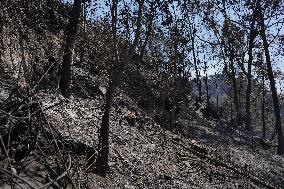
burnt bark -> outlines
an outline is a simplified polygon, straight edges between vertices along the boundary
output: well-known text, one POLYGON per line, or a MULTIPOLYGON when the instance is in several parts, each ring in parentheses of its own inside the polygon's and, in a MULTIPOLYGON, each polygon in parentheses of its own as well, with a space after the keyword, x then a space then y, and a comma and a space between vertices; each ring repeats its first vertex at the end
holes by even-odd
POLYGON ((78 31, 79 24, 79 20, 81 12, 82 0, 74 0, 74 2, 69 20, 66 30, 66 35, 64 53, 63 57, 62 66, 60 70, 60 73, 59 88, 61 92, 64 97, 69 98, 70 96, 70 89, 71 81, 72 69, 71 69, 73 61, 73 53, 76 35, 77 35, 78 31))
POLYGON ((23 69, 23 74, 26 81, 27 82, 29 83, 29 73, 28 73, 29 71, 28 64, 26 60, 26 55, 25 57, 26 52, 25 35, 23 31, 23 29, 20 25, 18 28, 19 36, 19 43, 21 55, 21 65, 23 69))
POLYGON ((253 54, 254 40, 256 36, 255 27, 255 13, 253 13, 252 22, 251 22, 249 38, 248 57, 249 55, 248 64, 248 70, 246 74, 247 78, 247 82, 246 97, 246 102, 245 106, 246 110, 246 116, 245 123, 246 129, 251 131, 252 130, 251 121, 251 97, 252 79, 252 68, 253 54))
POLYGON ((208 79, 208 75, 207 71, 208 69, 206 61, 204 64, 205 79, 205 83, 206 95, 206 99, 207 107, 211 106, 210 105, 210 99, 209 90, 208 79))
POLYGON ((266 127, 265 112, 265 78, 263 74, 262 79, 262 100, 261 109, 262 125, 262 140, 265 141, 266 137, 266 127))
POLYGON ((102 177, 106 177, 107 172, 108 168, 109 148, 109 137, 110 123, 109 125, 110 112, 115 92, 116 89, 120 82, 123 72, 125 65, 129 63, 131 60, 138 43, 140 36, 141 23, 143 10, 144 0, 138 1, 139 5, 138 16, 136 23, 137 30, 136 31, 135 37, 133 42, 129 48, 127 48, 127 52, 125 56, 122 61, 118 59, 117 48, 116 26, 117 18, 117 0, 112 0, 112 25, 115 55, 114 60, 114 64, 111 77, 109 81, 106 95, 106 99, 104 109, 104 114, 103 114, 101 127, 99 133, 98 156, 96 160, 96 173, 102 177))
POLYGON ((236 71, 234 65, 233 55, 230 55, 230 60, 229 64, 230 68, 230 76, 232 84, 233 98, 233 103, 235 107, 236 115, 236 122, 237 126, 240 126, 241 124, 241 116, 239 100, 238 89, 237 81, 236 76, 236 71))
POLYGON ((194 38, 195 33, 195 29, 190 27, 191 41, 192 50, 194 65, 195 72, 196 78, 196 82, 198 90, 197 104, 201 102, 202 100, 202 87, 200 77, 200 73, 198 68, 198 64, 196 55, 195 42, 195 36, 194 38))
POLYGON ((141 46, 140 57, 140 61, 144 60, 143 59, 148 42, 153 29, 153 22, 155 14, 154 11, 155 13, 155 2, 151 2, 151 4, 149 16, 147 22, 147 30, 145 34, 145 39, 143 45, 141 46))
POLYGON ((270 88, 272 93, 272 97, 274 106, 274 112, 276 120, 275 125, 275 129, 278 135, 278 140, 277 153, 280 154, 284 154, 284 140, 282 127, 279 102, 275 81, 272 66, 269 49, 269 46, 266 35, 266 29, 264 21, 264 17, 262 11, 261 4, 260 0, 258 0, 257 3, 258 19, 260 27, 260 37, 262 38, 264 49, 266 60, 267 66, 267 70, 268 78, 270 82, 270 88))

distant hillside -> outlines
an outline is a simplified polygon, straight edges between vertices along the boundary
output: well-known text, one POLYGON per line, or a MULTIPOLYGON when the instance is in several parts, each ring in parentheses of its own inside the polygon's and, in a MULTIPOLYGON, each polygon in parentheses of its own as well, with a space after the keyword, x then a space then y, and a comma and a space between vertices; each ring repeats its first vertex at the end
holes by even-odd
MULTIPOLYGON (((227 79, 225 75, 221 74, 215 74, 217 75, 212 75, 208 76, 208 86, 210 99, 213 104, 216 104, 217 96, 218 95, 220 105, 225 100, 228 95, 227 93, 229 92, 229 87, 227 83, 226 84, 227 79)), ((205 100, 206 96, 205 77, 202 77, 201 79, 202 91, 203 97, 205 100)), ((197 82, 191 81, 193 95, 198 95, 198 89, 196 83, 197 82)))

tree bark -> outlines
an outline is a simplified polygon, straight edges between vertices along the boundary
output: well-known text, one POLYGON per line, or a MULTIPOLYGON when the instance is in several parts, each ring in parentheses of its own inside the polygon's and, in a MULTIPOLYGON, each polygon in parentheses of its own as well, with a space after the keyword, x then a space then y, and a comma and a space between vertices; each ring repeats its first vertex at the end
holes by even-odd
MULTIPOLYGON (((174 59, 172 60, 173 64, 173 78, 172 95, 172 102, 171 117, 170 130, 173 131, 175 122, 175 116, 176 104, 177 90, 179 90, 177 86, 177 73, 178 55, 178 38, 177 33, 174 33, 173 36, 173 43, 174 59)), ((178 32, 177 30, 176 32, 178 32)))
POLYGON ((280 111, 279 102, 274 76, 270 57, 269 46, 266 36, 266 30, 265 26, 264 19, 260 2, 260 0, 258 0, 257 3, 258 14, 260 27, 260 35, 262 39, 264 48, 267 66, 267 72, 270 83, 270 85, 274 107, 274 112, 276 120, 275 125, 275 129, 277 132, 278 136, 278 140, 277 153, 280 154, 284 154, 284 140, 282 127, 280 111))
POLYGON ((29 71, 28 64, 26 60, 25 51, 26 50, 25 39, 23 31, 21 26, 18 27, 19 37, 19 41, 21 56, 21 65, 23 69, 23 73, 25 80, 25 82, 29 83, 29 73, 28 73, 29 71))
POLYGON ((231 72, 230 71, 231 82, 232 80, 233 102, 235 107, 236 115, 236 122, 237 126, 240 126, 241 124, 241 118, 240 107, 239 100, 238 89, 236 77, 236 73, 234 65, 233 56, 234 55, 230 55, 230 62, 229 64, 231 72))
POLYGON ((194 65, 196 78, 196 82, 198 89, 198 93, 197 104, 201 102, 202 100, 202 88, 201 84, 200 75, 198 67, 197 59, 195 49, 195 37, 194 39, 195 32, 193 28, 193 32, 191 27, 190 25, 191 41, 192 49, 194 65))
POLYGON ((138 43, 140 36, 141 23, 143 10, 144 0, 138 1, 139 5, 138 16, 136 23, 137 28, 134 40, 131 46, 129 47, 128 52, 125 58, 122 62, 118 59, 117 48, 116 26, 117 18, 117 0, 113 0, 112 7, 112 23, 113 37, 115 49, 115 53, 114 62, 116 64, 113 68, 112 76, 109 81, 108 88, 106 95, 106 100, 104 108, 104 113, 102 118, 102 122, 99 135, 98 156, 96 162, 96 170, 97 174, 103 177, 106 177, 108 167, 109 147, 109 131, 110 127, 109 122, 109 117, 112 104, 116 88, 119 84, 122 76, 125 65, 129 63, 131 60, 138 43))
POLYGON ((69 98, 70 96, 71 75, 72 70, 71 68, 73 61, 73 54, 75 39, 76 36, 78 31, 79 21, 80 16, 81 12, 82 0, 74 0, 74 5, 73 3, 72 11, 70 16, 68 26, 67 24, 66 36, 64 52, 62 64, 62 67, 60 71, 59 89, 64 97, 69 98))
POLYGON ((265 78, 263 74, 262 79, 262 106, 261 104, 262 112, 261 110, 262 114, 262 140, 265 141, 266 137, 266 128, 265 113, 265 78))
MULTIPOLYGON (((231 37, 231 34, 226 31, 226 29, 224 34, 228 39, 227 45, 225 45, 225 47, 226 51, 224 52, 228 51, 229 59, 229 67, 230 71, 228 73, 229 78, 231 79, 232 85, 233 98, 233 102, 235 107, 236 115, 236 125, 239 126, 241 125, 241 120, 240 103, 238 89, 236 76, 236 72, 234 64, 234 60, 236 55, 235 52, 233 41, 231 37)), ((229 21, 228 16, 226 12, 227 8, 226 7, 226 2, 227 1, 223 0, 222 1, 224 12, 225 21, 229 21)), ((224 40, 221 41, 223 42, 221 43, 226 44, 224 40)), ((223 55, 225 61, 225 56, 223 53, 223 55)), ((226 68, 227 67, 225 63, 225 70, 226 68)), ((230 27, 228 26, 224 25, 226 26, 224 27, 230 27)))
POLYGON ((151 4, 149 16, 147 22, 147 30, 145 35, 146 35, 144 42, 141 48, 140 55, 140 61, 144 60, 143 59, 143 55, 144 57, 145 50, 147 46, 150 36, 152 32, 153 26, 154 15, 155 9, 154 4, 155 6, 155 2, 151 2, 151 4))
POLYGON ((204 66, 205 72, 205 83, 206 95, 206 99, 207 107, 211 106, 210 105, 210 97, 209 92, 208 77, 207 71, 208 67, 207 69, 207 65, 206 61, 204 66))
POLYGON ((246 116, 245 123, 246 129, 251 131, 252 130, 251 121, 251 93, 252 79, 252 75, 251 71, 252 71, 253 52, 252 52, 254 44, 255 34, 255 14, 253 10, 253 15, 251 24, 250 28, 249 41, 248 54, 249 58, 248 63, 248 70, 246 74, 247 78, 247 82, 246 97, 246 102, 245 106, 246 110, 246 116))

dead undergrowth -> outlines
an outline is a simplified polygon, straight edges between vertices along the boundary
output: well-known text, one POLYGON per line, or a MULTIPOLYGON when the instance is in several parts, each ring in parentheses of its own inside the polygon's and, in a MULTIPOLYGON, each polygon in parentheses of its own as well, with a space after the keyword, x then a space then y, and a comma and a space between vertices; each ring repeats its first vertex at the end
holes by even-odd
POLYGON ((85 184, 82 182, 78 182, 82 176, 83 171, 81 171, 82 167, 81 162, 82 156, 94 154, 94 150, 88 148, 81 143, 77 142, 64 141, 62 137, 46 119, 44 112, 51 108, 53 108, 62 102, 43 108, 41 103, 36 96, 36 94, 30 94, 28 90, 19 87, 15 84, 13 85, 1 82, 1 89, 7 94, 1 96, 0 107, 0 152, 0 188, 66 188, 68 187, 77 188, 78 183, 80 185, 85 184), (73 182, 75 178, 76 183, 73 182))
MULTIPOLYGON (((283 160, 277 159, 273 162, 267 159, 262 165, 268 166, 267 170, 249 169, 243 166, 238 158, 243 152, 231 153, 231 157, 227 159, 227 150, 209 145, 210 141, 200 142, 204 138, 208 137, 210 123, 205 124, 203 119, 198 115, 192 116, 184 129, 188 129, 187 134, 193 127, 208 132, 199 137, 199 142, 191 139, 192 135, 187 137, 175 134, 162 128, 126 94, 120 88, 116 95, 111 113, 110 150, 110 156, 109 169, 107 178, 102 178, 92 173, 88 159, 96 159, 97 132, 100 125, 104 98, 98 91, 93 99, 75 97, 71 100, 66 100, 60 95, 55 93, 41 92, 32 94, 26 89, 21 88, 14 84, 1 82, 0 117, 1 124, 0 129, 1 142, 0 165, 0 188, 281 188, 281 183, 272 183, 270 178, 281 176, 281 166, 275 165, 283 160), (261 175, 262 172, 267 172, 269 176, 266 181, 261 175), (277 168, 277 172, 273 173, 272 168, 277 168)), ((261 156, 243 149, 248 154, 248 158, 261 156)), ((220 148, 225 146, 218 143, 220 148)), ((234 149, 238 146, 230 146, 234 149)), ((253 168, 254 164, 248 165, 253 168)))

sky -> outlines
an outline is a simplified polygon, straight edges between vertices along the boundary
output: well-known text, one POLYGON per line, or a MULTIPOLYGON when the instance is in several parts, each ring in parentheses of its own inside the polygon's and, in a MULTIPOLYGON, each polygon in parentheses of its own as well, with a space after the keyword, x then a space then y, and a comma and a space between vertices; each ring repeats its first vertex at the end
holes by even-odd
MULTIPOLYGON (((91 8, 95 8, 92 5, 97 4, 96 7, 96 14, 94 15, 90 15, 88 16, 92 19, 97 18, 103 15, 110 10, 109 9, 105 4, 106 0, 91 0, 91 4, 91 8)), ((210 35, 206 29, 205 31, 203 27, 202 29, 202 24, 199 24, 203 21, 197 16, 198 17, 195 17, 193 22, 198 29, 199 27, 197 34, 198 36, 203 38, 203 40, 210 40, 210 35)), ((271 57, 273 64, 273 68, 279 68, 283 73, 284 71, 284 61, 283 56, 274 56, 275 52, 274 48, 270 48, 271 53, 271 57)), ((222 68, 218 65, 213 67, 212 65, 216 65, 217 61, 218 60, 213 60, 210 58, 206 60, 209 64, 210 67, 207 72, 208 75, 213 75, 222 71, 222 68)), ((284 30, 283 26, 281 27, 280 27, 276 25, 275 26, 270 28, 269 31, 270 34, 277 34, 279 27, 280 29, 279 35, 280 34, 284 35, 284 30)), ((279 84, 281 81, 283 87, 284 85, 284 81, 276 80, 278 91, 280 87, 279 84)), ((232 11, 228 13, 231 18, 233 19, 237 18, 232 11)), ((61 0, 69 3, 73 3, 73 0, 61 0)), ((204 54, 200 53, 200 59, 203 59, 204 54)), ((276 21, 274 20, 269 20, 271 21, 267 21, 267 23, 272 23, 276 21)), ((130 0, 125 0, 124 2, 128 3, 132 1, 130 0)), ((200 75, 204 76, 205 74, 202 70, 200 75)), ((282 18, 276 18, 279 19, 283 19, 284 22, 284 17, 282 18)), ((192 71, 192 75, 194 75, 194 71, 192 71)), ((283 48, 281 52, 284 52, 283 48)))

